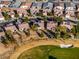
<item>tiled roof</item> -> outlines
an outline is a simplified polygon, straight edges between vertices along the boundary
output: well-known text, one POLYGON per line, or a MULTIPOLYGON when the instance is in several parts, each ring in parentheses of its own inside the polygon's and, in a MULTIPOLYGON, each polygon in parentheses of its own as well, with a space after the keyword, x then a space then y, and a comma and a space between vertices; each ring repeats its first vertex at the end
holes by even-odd
POLYGON ((32 7, 42 8, 43 2, 33 2, 31 6, 32 7))
POLYGON ((37 3, 33 2, 32 5, 33 6, 37 6, 37 3))
POLYGON ((43 3, 43 8, 47 8, 46 7, 52 8, 53 7, 53 3, 49 2, 45 2, 47 3, 43 3))
POLYGON ((7 5, 11 3, 10 1, 1 1, 0 5, 1 4, 3 4, 7 5))
POLYGON ((11 7, 16 8, 20 7, 21 3, 21 1, 20 0, 16 1, 13 5, 12 3, 11 7))
POLYGON ((20 4, 22 5, 20 6, 26 6, 24 5, 28 6, 31 6, 32 3, 28 3, 24 2, 20 4))

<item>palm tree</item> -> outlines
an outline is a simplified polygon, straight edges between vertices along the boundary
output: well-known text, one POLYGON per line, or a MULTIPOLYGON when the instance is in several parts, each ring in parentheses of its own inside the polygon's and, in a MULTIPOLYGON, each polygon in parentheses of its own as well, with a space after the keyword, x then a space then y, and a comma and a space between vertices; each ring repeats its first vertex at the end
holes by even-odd
POLYGON ((29 23, 27 22, 29 21, 28 17, 24 17, 23 22, 29 23))
POLYGON ((12 34, 12 31, 11 30, 7 30, 6 33, 6 37, 11 43, 15 43, 15 40, 12 34))
POLYGON ((14 10, 15 16, 17 19, 19 16, 19 15, 17 11, 18 10, 14 10))
POLYGON ((47 12, 48 17, 49 16, 53 16, 54 14, 53 13, 55 12, 51 11, 53 12, 47 12))
MULTIPOLYGON (((6 40, 11 41, 13 41, 14 43, 14 39, 12 35, 10 30, 6 30, 4 26, 1 26, 1 27, 3 30, 5 34, 6 40)), ((3 38, 3 37, 2 36, 2 38, 3 38)))
POLYGON ((43 9, 39 10, 38 16, 41 16, 42 18, 43 14, 43 10, 41 10, 43 9))
POLYGON ((10 14, 9 16, 7 12, 2 12, 3 17, 4 15, 5 20, 10 20, 11 18, 10 14))
POLYGON ((60 29, 60 30, 61 35, 60 33, 61 37, 62 38, 64 39, 65 38, 70 38, 71 37, 69 33, 67 32, 67 28, 65 26, 61 26, 60 29))
POLYGON ((38 31, 35 32, 37 33, 39 37, 43 38, 44 37, 44 33, 42 31, 41 33, 38 31))
POLYGON ((70 38, 70 36, 67 32, 67 28, 64 26, 59 26, 56 28, 56 32, 54 33, 56 33, 56 37, 59 38, 70 38))
POLYGON ((27 10, 28 16, 32 16, 31 13, 30 9, 27 10))
POLYGON ((54 18, 56 21, 58 25, 59 27, 60 25, 63 21, 64 20, 60 17, 56 16, 54 18))

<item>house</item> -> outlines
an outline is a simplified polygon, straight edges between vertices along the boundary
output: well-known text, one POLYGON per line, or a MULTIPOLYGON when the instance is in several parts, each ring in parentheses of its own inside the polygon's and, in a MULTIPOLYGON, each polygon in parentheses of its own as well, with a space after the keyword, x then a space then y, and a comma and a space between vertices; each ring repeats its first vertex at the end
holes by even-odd
POLYGON ((74 3, 79 4, 79 0, 72 0, 74 3))
POLYGON ((37 9, 41 9, 42 7, 43 2, 33 2, 31 8, 36 7, 37 9))
POLYGON ((60 0, 48 0, 48 2, 58 2, 60 0))
POLYGON ((23 2, 20 7, 20 8, 29 9, 30 8, 32 3, 29 3, 23 2))
MULTIPOLYGON (((22 2, 26 2, 26 0, 19 0, 22 2)), ((28 1, 29 0, 27 0, 27 1, 28 1)))
POLYGON ((10 2, 14 0, 1 0, 4 1, 10 1, 10 2))
POLYGON ((35 2, 48 2, 48 0, 35 0, 35 2))
POLYGON ((17 1, 9 5, 10 8, 19 8, 22 2, 19 0, 18 1, 16 0, 17 1))
POLYGON ((76 9, 76 14, 75 14, 79 20, 79 6, 77 10, 76 9))
POLYGON ((31 13, 32 15, 33 13, 33 15, 40 12, 38 11, 42 9, 42 6, 43 2, 33 2, 31 8, 30 7, 31 13))
POLYGON ((27 29, 25 30, 29 29, 29 27, 28 23, 22 23, 24 24, 20 24, 18 25, 20 30, 27 29))
POLYGON ((1 4, 9 5, 11 2, 12 1, 6 1, 8 0, 4 1, 5 0, 1 1, 1 4))
POLYGON ((62 26, 64 26, 70 30, 72 29, 74 25, 77 25, 78 20, 76 18, 74 21, 70 19, 65 19, 61 25, 62 26))
POLYGON ((36 9, 37 7, 36 6, 38 5, 34 2, 33 2, 30 9, 32 15, 36 13, 37 13, 38 10, 36 9))
POLYGON ((65 21, 60 25, 63 26, 64 26, 70 30, 74 27, 73 26, 70 21, 65 21))
POLYGON ((39 27, 42 29, 44 29, 44 21, 42 21, 38 23, 39 27))
POLYGON ((8 26, 4 28, 7 30, 11 30, 13 33, 16 29, 17 30, 15 26, 8 26))
POLYGON ((75 10, 73 7, 67 7, 66 10, 66 17, 65 15, 66 18, 74 20, 75 18, 75 12, 74 14, 75 10))
POLYGON ((57 5, 54 9, 54 14, 57 16, 62 16, 63 14, 64 7, 58 6, 57 5))
POLYGON ((47 29, 52 30, 54 31, 57 26, 57 25, 58 24, 53 21, 49 21, 47 25, 47 29))
MULTIPOLYGON (((20 0, 21 2, 25 2, 30 3, 34 2, 36 0, 20 0)), ((17 0, 17 1, 18 1, 19 0, 17 0)))
POLYGON ((0 6, 0 8, 5 7, 3 6, 7 7, 12 3, 9 1, 1 1, 0 6))
POLYGON ((9 8, 11 9, 9 13, 13 19, 14 17, 15 19, 15 15, 14 10, 16 10, 19 15, 19 17, 26 16, 27 16, 27 12, 26 9, 22 8, 9 8))
POLYGON ((25 16, 27 16, 27 12, 26 9, 20 8, 15 8, 15 11, 16 9, 20 17, 25 16))
POLYGON ((51 12, 53 7, 53 3, 49 2, 45 2, 45 4, 44 2, 42 8, 44 13, 45 12, 48 13, 46 12, 51 12))
POLYGON ((10 18, 15 18, 15 14, 12 9, 8 14, 12 17, 10 18))

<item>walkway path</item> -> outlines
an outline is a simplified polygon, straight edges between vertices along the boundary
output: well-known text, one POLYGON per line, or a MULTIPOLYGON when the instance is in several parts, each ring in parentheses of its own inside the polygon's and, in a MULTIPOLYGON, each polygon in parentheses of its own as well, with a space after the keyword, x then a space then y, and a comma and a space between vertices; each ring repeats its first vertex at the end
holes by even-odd
MULTIPOLYGON (((42 45, 58 45, 64 43, 63 41, 57 40, 40 40, 38 41, 33 41, 27 44, 20 47, 21 48, 16 48, 18 49, 14 52, 15 53, 11 55, 10 59, 17 59, 20 54, 29 49, 42 45)), ((64 41, 68 44, 73 44, 77 47, 79 47, 79 39, 78 41, 66 40, 64 41)))

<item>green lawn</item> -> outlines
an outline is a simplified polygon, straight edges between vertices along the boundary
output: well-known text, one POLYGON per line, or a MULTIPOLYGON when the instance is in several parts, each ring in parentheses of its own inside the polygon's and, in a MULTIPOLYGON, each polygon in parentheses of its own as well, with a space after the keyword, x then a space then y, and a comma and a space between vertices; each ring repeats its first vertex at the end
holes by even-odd
POLYGON ((60 48, 55 46, 49 45, 51 46, 47 45, 44 45, 46 46, 42 46, 36 47, 24 52, 17 58, 20 59, 79 59, 79 48, 60 48))

